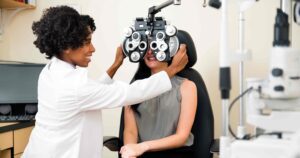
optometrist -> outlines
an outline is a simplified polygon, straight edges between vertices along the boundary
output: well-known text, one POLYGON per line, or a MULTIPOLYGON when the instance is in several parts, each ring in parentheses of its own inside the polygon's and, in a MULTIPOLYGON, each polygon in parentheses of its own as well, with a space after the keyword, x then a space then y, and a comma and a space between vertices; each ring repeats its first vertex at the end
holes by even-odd
POLYGON ((93 80, 88 78, 86 68, 91 60, 91 57, 95 49, 92 43, 92 34, 96 28, 93 19, 87 15, 81 15, 75 10, 66 6, 60 6, 56 7, 51 7, 45 10, 40 20, 32 24, 33 32, 37 37, 34 43, 41 53, 45 54, 50 61, 43 69, 39 76, 38 85, 38 111, 36 115, 36 121, 27 146, 22 156, 24 158, 101 158, 103 138, 102 137, 102 122, 101 109, 112 108, 135 104, 154 97, 163 93, 171 89, 170 77, 171 77, 185 67, 188 61, 184 44, 175 56, 171 65, 166 69, 146 79, 135 82, 130 85, 126 83, 118 81, 114 81, 112 78, 122 63, 124 58, 121 47, 118 46, 115 61, 107 71, 99 80, 93 80))

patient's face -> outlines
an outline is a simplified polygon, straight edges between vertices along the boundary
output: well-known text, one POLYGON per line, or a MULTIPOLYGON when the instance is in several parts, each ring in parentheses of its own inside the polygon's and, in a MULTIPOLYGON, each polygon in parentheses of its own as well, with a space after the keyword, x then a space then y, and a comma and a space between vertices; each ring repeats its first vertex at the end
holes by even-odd
POLYGON ((144 57, 145 64, 152 70, 157 69, 163 68, 168 66, 168 63, 166 62, 161 62, 157 60, 152 52, 152 51, 153 50, 149 49, 144 57))

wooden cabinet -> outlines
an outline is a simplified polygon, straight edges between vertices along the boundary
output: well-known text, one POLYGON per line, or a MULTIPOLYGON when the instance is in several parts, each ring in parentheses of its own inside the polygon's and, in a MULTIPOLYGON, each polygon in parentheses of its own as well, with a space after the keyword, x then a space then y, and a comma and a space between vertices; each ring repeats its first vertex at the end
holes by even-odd
POLYGON ((10 9, 19 8, 35 8, 35 6, 33 5, 23 3, 12 0, 0 0, 0 8, 6 8, 8 9, 12 8, 10 9))
POLYGON ((11 158, 12 157, 11 150, 9 149, 5 149, 7 150, 0 150, 0 158, 11 158))
POLYGON ((34 123, 28 123, 24 125, 24 123, 0 123, 0 158, 12 158, 12 157, 16 158, 20 158, 28 142, 34 123), (6 131, 2 132, 4 128, 5 130, 6 131))
POLYGON ((34 127, 29 127, 25 128, 16 130, 14 130, 14 155, 19 154, 23 152, 28 142, 30 134, 33 128, 34 127))
POLYGON ((14 158, 21 158, 22 154, 17 154, 19 155, 14 155, 14 158))
POLYGON ((14 147, 13 146, 13 132, 11 131, 7 131, 9 132, 0 133, 0 139, 1 141, 0 146, 0 150, 4 150, 10 148, 14 147))

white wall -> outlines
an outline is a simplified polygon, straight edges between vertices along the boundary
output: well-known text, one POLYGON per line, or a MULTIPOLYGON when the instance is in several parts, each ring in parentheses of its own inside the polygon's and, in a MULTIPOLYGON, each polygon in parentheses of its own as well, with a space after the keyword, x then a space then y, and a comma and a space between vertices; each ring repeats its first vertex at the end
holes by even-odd
MULTIPOLYGON (((34 39, 31 29, 32 22, 39 19, 44 8, 54 5, 61 4, 77 4, 81 6, 82 13, 91 15, 96 20, 97 29, 93 37, 93 41, 96 48, 96 53, 94 53, 93 60, 89 68, 92 77, 96 77, 106 70, 113 60, 116 47, 120 44, 123 39, 122 30, 131 25, 135 17, 146 17, 148 8, 154 5, 160 4, 166 0, 105 0, 37 0, 37 8, 33 10, 27 10, 20 13, 8 24, 3 38, 0 44, 0 59, 5 60, 12 60, 34 62, 47 62, 32 43, 34 39)), ((219 69, 218 67, 219 57, 218 53, 219 49, 220 11, 208 7, 204 8, 202 6, 203 1, 197 0, 182 0, 182 6, 170 6, 157 15, 162 15, 169 21, 179 29, 185 30, 189 32, 194 40, 198 54, 198 61, 194 68, 198 70, 202 75, 206 83, 210 95, 215 117, 215 133, 216 137, 220 135, 221 121, 221 105, 218 87, 218 79, 219 69)), ((267 73, 268 67, 269 51, 272 45, 273 35, 273 29, 276 7, 279 7, 279 0, 265 0, 258 2, 250 9, 246 13, 246 47, 251 49, 253 53, 253 57, 252 61, 246 63, 245 67, 246 77, 265 77, 267 73)), ((105 135, 118 135, 119 115, 120 109, 104 110, 104 131, 105 135)), ((230 5, 230 48, 233 52, 237 49, 238 25, 237 6, 232 1, 230 5)), ((126 60, 122 68, 120 69, 115 78, 128 82, 135 71, 137 65, 130 63, 126 60)), ((232 87, 231 99, 238 94, 238 63, 232 63, 232 87)), ((300 26, 293 24, 292 38, 294 47, 300 48, 300 26)), ((232 122, 236 124, 238 117, 236 108, 232 117, 232 122)), ((105 149, 104 158, 117 157, 105 149)))

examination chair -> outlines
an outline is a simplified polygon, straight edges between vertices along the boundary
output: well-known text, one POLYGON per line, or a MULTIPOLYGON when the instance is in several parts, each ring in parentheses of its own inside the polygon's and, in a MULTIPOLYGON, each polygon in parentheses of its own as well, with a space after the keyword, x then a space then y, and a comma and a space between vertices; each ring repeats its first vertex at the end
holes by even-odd
MULTIPOLYGON (((172 158, 176 157, 176 153, 181 152, 186 152, 193 156, 188 156, 185 158, 212 158, 212 155, 210 151, 210 148, 214 141, 214 119, 210 99, 207 91, 206 86, 200 74, 194 69, 191 67, 197 62, 197 55, 195 47, 192 38, 186 31, 178 30, 178 36, 180 43, 184 43, 187 44, 187 53, 189 61, 186 67, 180 72, 176 75, 187 78, 195 83, 197 87, 198 100, 197 107, 196 115, 192 129, 191 133, 192 132, 194 136, 194 144, 190 147, 183 147, 175 149, 165 151, 161 152, 154 152, 144 153, 147 155, 154 155, 149 157, 162 158, 172 158)), ((113 137, 105 136, 103 142, 106 147, 112 151, 119 151, 123 144, 123 139, 124 121, 123 117, 124 113, 124 107, 121 116, 120 126, 119 133, 119 138, 113 137)), ((140 71, 140 67, 139 67, 133 79, 133 82, 138 76, 140 71)))

